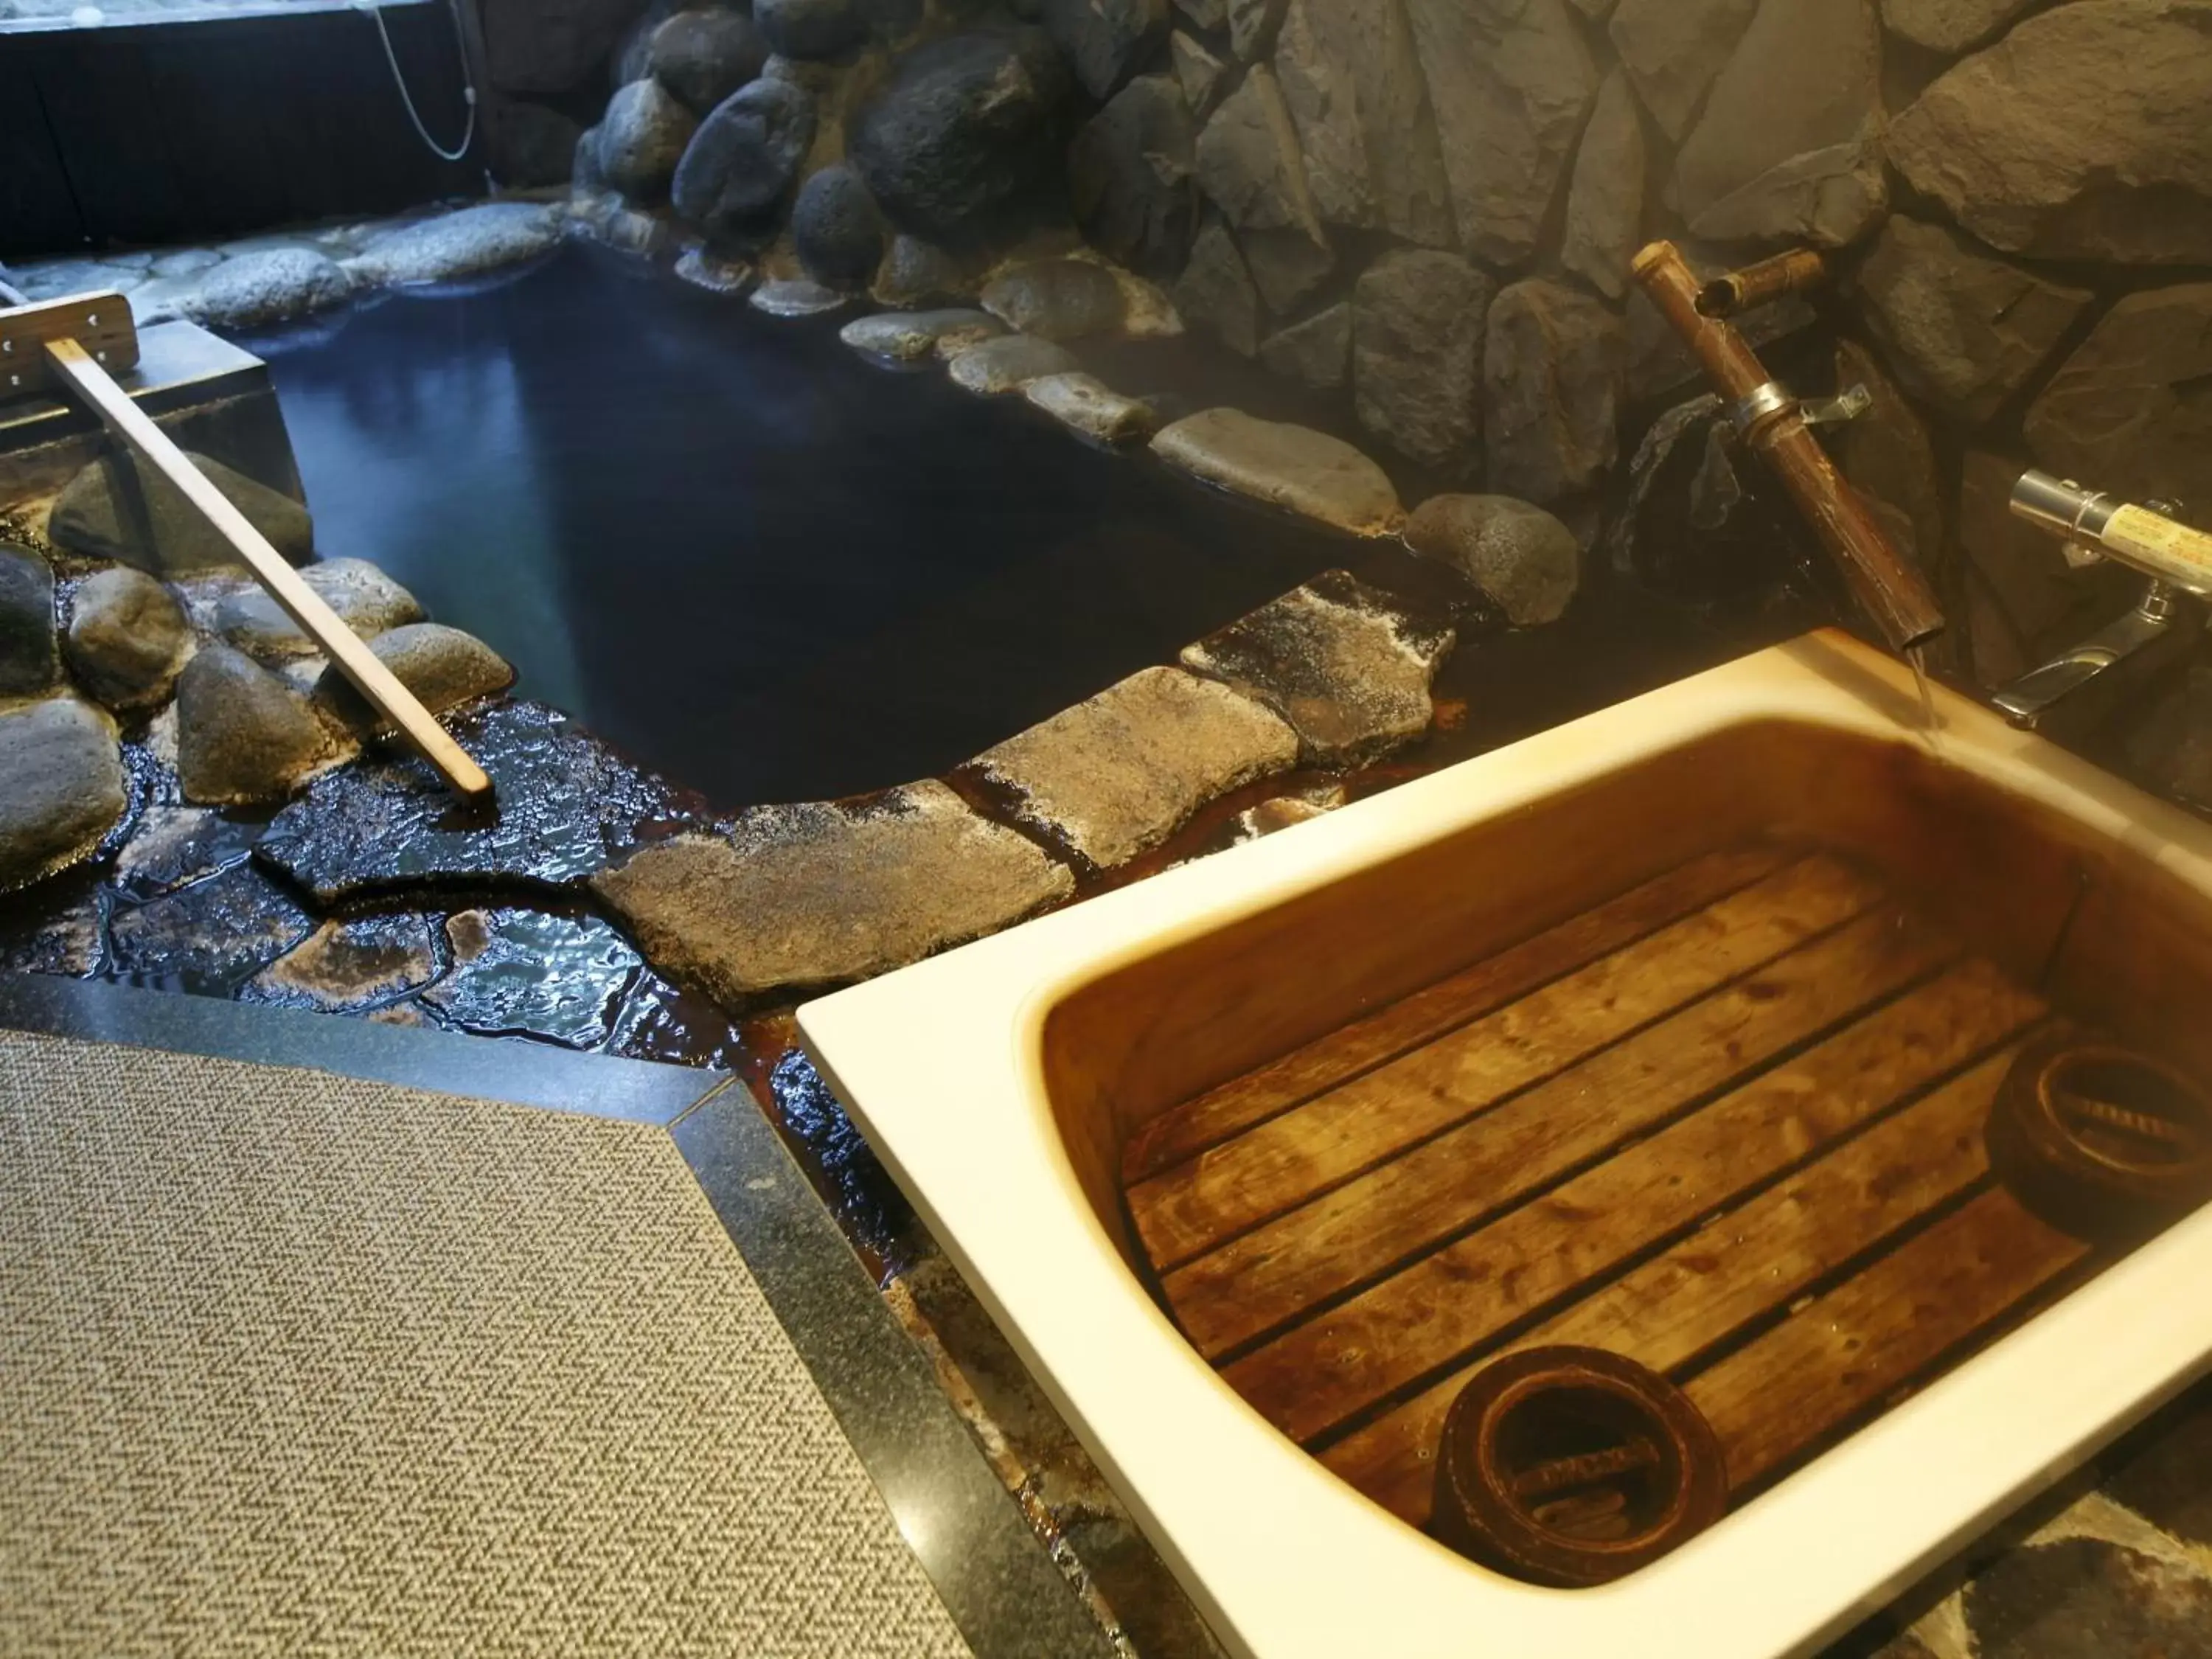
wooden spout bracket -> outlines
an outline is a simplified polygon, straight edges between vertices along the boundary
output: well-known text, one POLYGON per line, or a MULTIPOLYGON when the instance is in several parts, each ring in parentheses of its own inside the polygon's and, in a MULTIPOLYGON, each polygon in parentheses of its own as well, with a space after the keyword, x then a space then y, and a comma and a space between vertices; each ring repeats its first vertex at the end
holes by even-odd
POLYGON ((1636 278, 1733 407, 1762 411, 1748 425, 1747 442, 1765 457, 1823 544, 1843 569, 1855 598, 1894 649, 1904 652, 1929 641, 1945 626, 1940 606, 1924 578, 1899 552, 1811 434, 1793 400, 1782 393, 1752 349, 1726 320, 1701 313, 1699 284, 1674 245, 1662 240, 1642 250, 1632 264, 1636 278))

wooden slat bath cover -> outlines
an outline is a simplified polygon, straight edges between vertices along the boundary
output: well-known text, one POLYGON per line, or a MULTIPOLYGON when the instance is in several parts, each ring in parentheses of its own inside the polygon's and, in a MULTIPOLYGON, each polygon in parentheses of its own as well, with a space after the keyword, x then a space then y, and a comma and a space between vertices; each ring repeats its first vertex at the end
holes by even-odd
POLYGON ((1703 857, 1197 1097, 1148 1123, 1124 1152, 1128 1212, 1180 1328, 1249 1403, 1343 1478, 1416 1525, 1427 1521, 1434 1453, 1449 1404, 1474 1373, 1507 1351, 1560 1343, 1603 1347, 1672 1376, 1715 1425, 1737 1494, 1766 1483, 2054 1291, 2082 1267, 2088 1247, 2035 1219, 1990 1177, 1982 1125, 2014 1053, 2050 1013, 2041 1001, 1893 901, 1879 883, 1832 856, 1754 847, 1703 857))

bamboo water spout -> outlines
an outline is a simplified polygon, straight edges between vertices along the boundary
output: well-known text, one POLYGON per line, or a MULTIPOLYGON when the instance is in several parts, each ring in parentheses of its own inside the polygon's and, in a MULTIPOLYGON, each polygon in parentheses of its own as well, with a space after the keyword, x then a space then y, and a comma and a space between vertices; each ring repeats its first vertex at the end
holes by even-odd
POLYGON ((1686 341, 1709 376, 1730 402, 1732 416, 1744 443, 1765 456, 1843 571, 1855 596, 1893 648, 1904 653, 1927 642, 1946 625, 1939 605, 1925 580, 1895 547, 1809 431, 1799 401, 1773 380, 1746 341, 1729 322, 1700 309, 1701 287, 1676 246, 1662 240, 1645 247, 1633 261, 1633 274, 1661 312, 1686 341))

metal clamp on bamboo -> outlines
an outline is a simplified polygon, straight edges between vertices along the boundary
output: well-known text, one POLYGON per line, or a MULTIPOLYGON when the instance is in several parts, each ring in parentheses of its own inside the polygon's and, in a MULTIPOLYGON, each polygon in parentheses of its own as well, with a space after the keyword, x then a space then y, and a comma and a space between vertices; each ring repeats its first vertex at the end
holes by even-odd
POLYGON ((1942 630, 1945 620, 1929 584, 1897 550, 1808 430, 1798 400, 1773 380, 1750 347, 1729 323, 1700 309, 1700 286, 1676 246, 1662 240, 1644 248, 1634 259, 1633 273, 1662 313, 1686 341, 1709 376, 1730 402, 1742 441, 1765 457, 1844 573, 1855 596, 1893 648, 1902 652, 1923 643, 1942 630))
POLYGON ((495 796, 491 780, 368 646, 137 404, 109 371, 130 368, 139 358, 135 322, 125 299, 115 293, 95 293, 0 311, 0 398, 61 389, 75 394, 95 413, 111 434, 168 482, 221 533, 259 583, 374 708, 465 803, 488 805, 495 796))

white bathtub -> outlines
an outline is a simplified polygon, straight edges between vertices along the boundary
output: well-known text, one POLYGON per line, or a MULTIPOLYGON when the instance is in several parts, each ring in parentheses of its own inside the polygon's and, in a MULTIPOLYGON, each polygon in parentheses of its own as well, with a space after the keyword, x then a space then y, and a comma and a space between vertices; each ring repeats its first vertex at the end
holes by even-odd
POLYGON ((1181 1338, 1137 1277, 1112 1177, 1121 1139, 1156 1110, 1567 914, 1595 884, 1624 884, 1745 827, 1818 834, 1881 863, 1912 894, 2083 1017, 2180 1041, 2200 1066, 2212 1061, 2212 829, 1940 692, 1941 757, 1930 763, 1911 674, 1838 635, 1820 634, 1729 665, 1285 831, 807 1006, 798 1016, 806 1045, 896 1176, 1232 1652, 1274 1659, 1348 1655, 1758 1659, 1818 1649, 2196 1376, 2212 1358, 2212 1211, 2190 1218, 1653 1566, 1601 1589, 1547 1591, 1486 1571, 1449 1552, 1344 1485, 1247 1407, 1181 1338))

